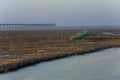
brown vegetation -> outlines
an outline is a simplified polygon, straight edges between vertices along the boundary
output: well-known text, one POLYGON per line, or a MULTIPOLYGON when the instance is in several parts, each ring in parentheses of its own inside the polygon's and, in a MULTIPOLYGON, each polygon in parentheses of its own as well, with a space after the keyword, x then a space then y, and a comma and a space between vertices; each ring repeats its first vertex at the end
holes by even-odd
POLYGON ((71 40, 71 35, 73 35, 79 32, 82 32, 82 30, 73 30, 75 31, 70 30, 66 31, 68 30, 57 31, 57 30, 55 31, 1 31, 0 34, 0 72, 7 72, 13 70, 29 65, 34 64, 34 63, 43 61, 55 59, 72 55, 82 54, 86 53, 103 49, 112 47, 116 47, 120 46, 120 42, 119 30, 106 30, 109 31, 114 32, 117 34, 115 35, 104 35, 100 33, 104 30, 90 30, 88 31, 92 34, 89 36, 82 40, 71 40))

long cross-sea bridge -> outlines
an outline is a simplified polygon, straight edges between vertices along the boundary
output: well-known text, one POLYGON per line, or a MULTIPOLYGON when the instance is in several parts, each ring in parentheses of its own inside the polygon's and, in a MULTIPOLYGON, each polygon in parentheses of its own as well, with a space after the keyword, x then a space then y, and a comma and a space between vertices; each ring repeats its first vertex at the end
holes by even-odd
POLYGON ((56 26, 56 24, 0 24, 0 30, 31 30, 38 29, 36 30, 41 29, 50 29, 56 26))

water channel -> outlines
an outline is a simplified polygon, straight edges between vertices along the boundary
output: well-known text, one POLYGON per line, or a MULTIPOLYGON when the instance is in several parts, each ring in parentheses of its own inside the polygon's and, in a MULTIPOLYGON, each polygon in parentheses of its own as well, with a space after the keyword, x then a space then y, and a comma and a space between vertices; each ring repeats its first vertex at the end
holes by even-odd
POLYGON ((110 48, 112 49, 107 49, 102 51, 94 52, 89 54, 83 55, 72 56, 67 58, 64 58, 56 60, 40 63, 36 65, 21 69, 13 72, 2 74, 0 74, 0 80, 120 80, 120 48, 110 48))

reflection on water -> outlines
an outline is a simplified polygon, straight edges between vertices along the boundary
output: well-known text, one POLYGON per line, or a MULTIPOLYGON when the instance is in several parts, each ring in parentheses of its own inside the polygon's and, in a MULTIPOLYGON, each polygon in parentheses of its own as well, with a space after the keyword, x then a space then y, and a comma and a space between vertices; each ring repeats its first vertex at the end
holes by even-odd
POLYGON ((115 35, 115 33, 111 32, 101 32, 101 34, 111 35, 115 35))
POLYGON ((120 48, 115 48, 117 49, 108 49, 103 51, 97 52, 92 53, 94 54, 89 54, 82 56, 75 56, 67 58, 57 60, 43 63, 37 64, 37 65, 22 69, 18 70, 18 71, 5 74, 0 75, 0 80, 120 80, 120 48))

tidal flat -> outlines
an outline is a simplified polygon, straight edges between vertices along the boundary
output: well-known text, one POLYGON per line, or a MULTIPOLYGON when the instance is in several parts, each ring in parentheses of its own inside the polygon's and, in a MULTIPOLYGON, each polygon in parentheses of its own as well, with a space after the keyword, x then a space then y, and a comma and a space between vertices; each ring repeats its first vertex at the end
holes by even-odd
POLYGON ((77 40, 72 40, 71 37, 79 33, 83 33, 85 31, 83 30, 43 30, 25 31, 0 31, 0 73, 3 73, 12 71, 17 70, 21 68, 36 64, 41 62, 58 59, 61 58, 70 56, 75 55, 82 55, 97 51, 108 48, 119 47, 120 45, 120 30, 118 29, 110 29, 102 30, 104 29, 100 29, 96 30, 88 30, 88 31, 90 34, 91 35, 84 38, 85 39, 77 40), (103 32, 106 33, 114 33, 112 34, 103 34, 103 32))

